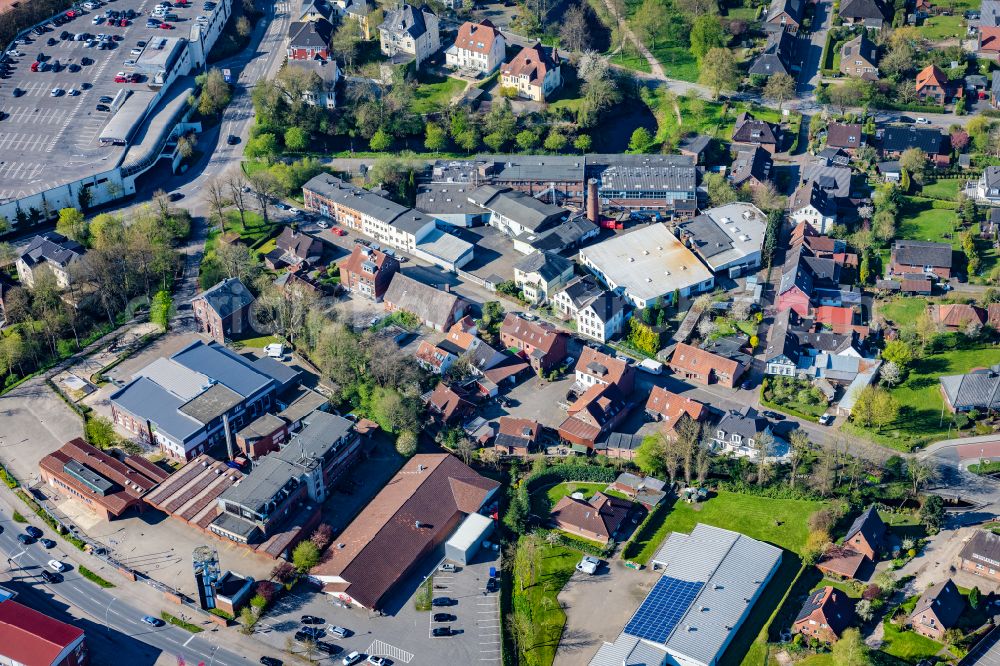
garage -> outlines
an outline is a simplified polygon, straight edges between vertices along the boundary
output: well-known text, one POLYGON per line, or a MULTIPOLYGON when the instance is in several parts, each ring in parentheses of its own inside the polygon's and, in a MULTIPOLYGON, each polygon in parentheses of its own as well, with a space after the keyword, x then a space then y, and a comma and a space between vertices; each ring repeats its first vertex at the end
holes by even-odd
POLYGON ((474 558, 480 547, 492 532, 494 527, 493 520, 486 516, 477 513, 468 515, 445 545, 445 558, 453 562, 464 565, 474 558))

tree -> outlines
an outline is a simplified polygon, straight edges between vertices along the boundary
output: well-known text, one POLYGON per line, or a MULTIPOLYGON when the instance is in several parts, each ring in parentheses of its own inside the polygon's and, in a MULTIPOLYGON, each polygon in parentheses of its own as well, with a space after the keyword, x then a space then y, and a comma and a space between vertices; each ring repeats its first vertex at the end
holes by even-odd
POLYGON ((933 476, 933 468, 927 463, 919 460, 911 459, 907 464, 907 472, 912 484, 912 495, 916 496, 920 490, 933 476))
POLYGON ((777 103, 780 112, 783 103, 795 97, 795 81, 790 75, 783 73, 778 73, 770 76, 764 87, 763 92, 764 98, 769 99, 777 103))
POLYGON ((871 600, 867 599, 860 599, 855 606, 855 614, 864 622, 868 622, 872 620, 874 616, 874 611, 871 600))
POLYGON ((60 210, 56 228, 58 233, 82 244, 86 244, 88 236, 86 222, 82 213, 76 208, 68 207, 60 210))
POLYGON ((116 431, 113 424, 108 418, 101 416, 97 416, 87 420, 85 431, 87 442, 97 448, 102 450, 111 448, 119 444, 121 440, 116 431))
POLYGON ((653 137, 647 128, 641 126, 633 131, 628 148, 630 152, 637 153, 647 153, 653 141, 653 137))
POLYGON ((198 112, 204 116, 213 116, 219 113, 228 105, 231 95, 231 88, 225 81, 221 70, 213 67, 207 74, 197 77, 200 82, 204 76, 198 104, 198 112))
POLYGON ((307 540, 299 542, 295 547, 292 554, 292 561, 298 573, 305 574, 318 564, 320 557, 320 552, 315 543, 307 540))
POLYGON ((640 445, 636 451, 635 459, 635 463, 641 471, 649 475, 654 476, 661 474, 665 469, 664 463, 666 455, 664 437, 660 434, 655 434, 644 437, 640 445))
POLYGON ((890 340, 886 345, 882 353, 882 358, 886 361, 895 363, 901 369, 905 369, 913 362, 915 355, 912 345, 901 339, 890 340))
POLYGON ((284 134, 284 141, 287 149, 296 152, 300 152, 306 149, 309 144, 309 136, 307 132, 300 127, 296 126, 292 126, 287 129, 284 134))
POLYGON ((270 225, 270 220, 269 213, 272 200, 275 199, 279 192, 279 186, 277 180, 271 172, 264 170, 254 172, 247 177, 248 185, 250 191, 257 203, 258 209, 261 213, 265 225, 270 225))
POLYGON ((230 278, 237 278, 245 284, 252 284, 263 269, 259 257, 246 246, 241 243, 221 244, 216 251, 216 258, 225 277, 230 278))
POLYGON ((945 512, 943 499, 937 495, 927 495, 924 499, 919 512, 919 517, 922 523, 928 531, 936 531, 943 525, 945 512))
POLYGON ((258 616, 250 606, 245 606, 241 611, 238 618, 241 633, 248 635, 252 634, 255 626, 258 620, 258 616))
POLYGON ((244 152, 246 156, 252 159, 263 159, 270 162, 271 158, 278 153, 278 144, 276 136, 271 133, 263 133, 248 139, 244 152))
POLYGON ((669 24, 669 10, 661 0, 644 0, 632 17, 631 25, 638 37, 652 49, 656 49, 656 40, 667 31, 669 24))
POLYGON ((724 175, 717 173, 706 173, 702 180, 707 190, 709 201, 713 206, 720 206, 738 201, 738 195, 736 191, 725 177, 724 175))
POLYGON ((970 607, 974 610, 978 609, 981 599, 981 593, 977 585, 970 590, 968 597, 968 602, 970 607))
POLYGON ((225 211, 230 202, 227 197, 228 189, 227 184, 223 182, 219 177, 210 179, 206 186, 206 193, 209 205, 212 211, 214 217, 219 223, 225 233, 225 211))
POLYGON ((519 148, 523 151, 528 152, 534 149, 538 145, 539 135, 534 131, 526 129, 518 133, 515 140, 519 148))
POLYGON ((628 343, 638 350, 650 356, 654 356, 660 350, 660 335, 653 330, 650 326, 644 324, 635 318, 630 321, 630 330, 628 336, 628 343))
POLYGON ((713 92, 713 96, 717 99, 722 90, 735 90, 739 86, 741 75, 734 54, 729 49, 721 48, 712 48, 706 54, 701 65, 699 81, 710 88, 713 92))
POLYGON ((592 144, 592 140, 590 136, 586 134, 579 134, 574 140, 573 144, 574 148, 582 153, 585 153, 591 150, 592 144))
POLYGON ((392 137, 380 127, 374 134, 370 140, 370 147, 372 151, 379 152, 387 151, 392 142, 392 137))
POLYGON ((332 541, 334 534, 333 529, 328 523, 321 523, 316 529, 311 536, 310 539, 321 551, 327 547, 332 541))
POLYGON ((160 326, 165 332, 168 328, 170 319, 173 313, 173 303, 171 293, 165 289, 157 292, 152 301, 150 307, 150 321, 160 326))
POLYGON ((899 383, 902 378, 902 372, 899 366, 894 361, 888 361, 882 365, 879 371, 879 375, 881 383, 891 388, 899 383))
POLYGON ((708 52, 714 48, 725 47, 727 40, 727 35, 718 16, 710 14, 703 14, 695 19, 690 32, 690 50, 692 54, 700 64, 708 52))
POLYGON ((396 442, 396 449, 401 455, 407 458, 411 457, 416 453, 418 441, 415 431, 406 430, 399 433, 396 442))
POLYGON ((844 631, 839 640, 834 643, 831 648, 832 663, 842 666, 870 666, 872 662, 867 645, 863 641, 860 631, 855 628, 849 628, 844 631))
POLYGON ((246 219, 245 215, 251 201, 249 184, 241 171, 237 170, 227 179, 226 184, 229 189, 230 197, 240 216, 241 225, 245 227, 246 223, 246 219))
POLYGON ((250 22, 245 15, 241 15, 237 20, 236 25, 236 31, 240 38, 245 39, 250 35, 252 28, 250 22))
POLYGON ((349 69, 353 68, 354 62, 360 43, 359 25, 356 21, 350 20, 342 20, 331 40, 331 47, 335 56, 345 64, 345 68, 349 69))
POLYGON ((927 161, 927 157, 925 152, 919 148, 910 148, 902 152, 899 160, 900 168, 909 173, 913 180, 919 184, 923 184, 927 161))
POLYGON ((433 152, 439 152, 444 150, 447 146, 448 137, 444 129, 439 125, 435 123, 427 123, 425 130, 425 140, 424 144, 427 149, 433 152))
POLYGON ((546 150, 557 152, 563 151, 568 141, 567 137, 553 128, 546 137, 543 145, 546 150))
POLYGON ((831 86, 828 91, 829 103, 838 108, 841 114, 844 114, 848 108, 862 105, 864 99, 868 93, 867 85, 861 79, 850 79, 846 82, 837 86, 831 86))
POLYGON ((561 44, 572 51, 582 51, 589 47, 591 41, 589 27, 584 10, 579 4, 572 4, 564 13, 559 33, 561 44))

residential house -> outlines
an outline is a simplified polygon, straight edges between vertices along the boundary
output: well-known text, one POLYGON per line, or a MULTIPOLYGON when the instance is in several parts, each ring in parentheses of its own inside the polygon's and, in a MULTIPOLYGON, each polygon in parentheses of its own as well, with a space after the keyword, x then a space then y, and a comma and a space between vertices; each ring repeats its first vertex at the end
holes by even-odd
POLYGON ((945 403, 951 412, 967 412, 974 409, 978 411, 997 411, 1000 407, 1000 366, 995 366, 988 368, 978 368, 961 375, 947 375, 940 378, 941 390, 945 403))
POLYGON ((891 20, 892 12, 892 6, 884 7, 879 0, 844 0, 837 14, 846 25, 863 25, 867 27, 881 28, 884 23, 891 20))
POLYGON ((487 75, 495 71, 504 61, 506 53, 506 40, 499 30, 487 18, 478 23, 467 21, 461 25, 453 45, 446 50, 445 55, 446 64, 457 69, 472 71, 487 75))
POLYGON ((463 319, 456 322, 449 330, 446 337, 438 346, 448 350, 457 356, 465 356, 472 367, 473 371, 481 374, 493 369, 498 366, 508 364, 511 359, 509 355, 495 349, 478 337, 478 330, 467 314, 463 319))
POLYGON ((524 295, 525 299, 536 305, 547 303, 550 297, 563 288, 573 276, 574 266, 573 262, 560 255, 550 252, 535 252, 516 262, 513 267, 514 271, 514 282, 524 295))
POLYGON ((834 122, 827 125, 827 133, 826 146, 829 148, 836 148, 844 151, 852 155, 860 148, 866 145, 866 138, 861 124, 857 123, 844 123, 834 122))
POLYGON ((936 166, 947 167, 951 160, 950 142, 948 136, 935 127, 922 127, 914 125, 892 125, 879 129, 876 133, 880 150, 884 159, 897 161, 904 151, 911 148, 919 148, 926 154, 929 161, 936 166))
POLYGON ((843 545, 864 555, 874 562, 878 560, 880 555, 886 548, 887 528, 878 513, 877 508, 875 504, 871 505, 854 520, 843 540, 843 545))
POLYGON ((805 0, 772 0, 769 10, 765 19, 765 29, 783 30, 794 34, 798 32, 804 17, 805 9, 805 0))
POLYGON ((748 112, 742 112, 737 116, 733 132, 732 143, 750 146, 758 146, 772 154, 778 151, 780 133, 777 126, 762 120, 757 120, 748 112))
MULTIPOLYGON (((852 170, 848 167, 820 162, 814 162, 803 166, 801 182, 805 184, 813 182, 831 198, 834 204, 839 200, 848 200, 851 195, 852 170)), ((812 226, 818 237, 822 232, 818 226, 812 226)))
POLYGON ((810 639, 814 638, 824 643, 832 643, 838 640, 842 634, 855 620, 854 601, 844 592, 831 586, 826 586, 812 592, 803 604, 792 625, 792 631, 810 639))
POLYGON ((950 81, 943 71, 932 63, 926 67, 917 74, 915 84, 917 97, 923 102, 942 106, 954 99, 956 100, 964 95, 964 88, 961 84, 961 81, 955 82, 950 81))
POLYGON ((979 29, 978 42, 977 57, 984 60, 988 60, 997 61, 1000 57, 1000 27, 984 27, 979 29))
POLYGON ((615 292, 605 291, 577 310, 575 321, 578 334, 605 343, 618 337, 623 333, 625 321, 625 300, 615 292))
POLYGON ((976 192, 977 198, 985 202, 996 205, 1000 205, 1000 167, 996 166, 987 166, 976 183, 976 192))
POLYGON ((623 471, 609 487, 609 489, 622 493, 633 501, 642 505, 649 511, 662 502, 670 492, 670 488, 665 481, 651 476, 641 476, 623 471))
POLYGON ((490 212, 488 224, 501 230, 510 236, 518 237, 527 232, 538 234, 558 226, 567 221, 569 217, 569 211, 522 192, 509 188, 485 185, 468 194, 469 201, 490 212))
POLYGON ((817 229, 820 233, 824 233, 837 222, 837 208, 835 200, 821 187, 817 181, 811 181, 799 186, 789 198, 788 212, 789 218, 794 224, 807 223, 817 229))
POLYGON ((529 321, 514 313, 507 313, 500 329, 500 336, 502 345, 526 359, 536 372, 547 372, 560 365, 566 357, 568 334, 545 322, 529 321))
POLYGON ((861 316, 860 309, 856 307, 849 307, 822 305, 814 309, 814 322, 818 328, 827 329, 838 335, 849 335, 853 332, 863 338, 868 336, 868 328, 860 324, 861 316))
POLYGON ((287 65, 291 68, 300 70, 314 76, 309 76, 310 86, 302 92, 302 98, 308 104, 328 109, 335 109, 337 104, 336 95, 336 89, 340 76, 340 70, 335 59, 311 59, 309 60, 288 60, 287 65))
POLYGON ((562 85, 561 64, 557 49, 543 46, 538 42, 533 46, 524 48, 509 62, 501 66, 501 87, 515 89, 518 96, 542 103, 558 88, 562 85))
POLYGON ((853 261, 852 256, 845 253, 835 253, 813 252, 807 243, 793 243, 787 254, 777 292, 776 307, 779 312, 791 308, 802 318, 809 316, 811 308, 815 305, 844 305, 845 295, 849 293, 852 297, 860 297, 856 292, 846 292, 839 287, 842 280, 842 272, 845 265, 853 261))
POLYGON ((336 0, 337 13, 341 16, 357 22, 359 25, 363 39, 367 41, 371 39, 371 25, 369 19, 375 8, 374 3, 370 0, 336 0))
POLYGON ((765 364, 765 374, 791 377, 796 376, 800 354, 798 339, 791 327, 792 323, 792 318, 797 312, 792 306, 779 311, 775 316, 773 322, 768 331, 767 345, 764 356, 765 364))
POLYGON ((552 298, 552 305, 565 320, 575 318, 580 309, 586 306, 604 292, 603 288, 594 278, 587 276, 579 276, 574 278, 559 292, 552 298))
POLYGON ((584 346, 575 367, 575 381, 574 388, 582 393, 594 385, 616 384, 626 396, 631 394, 634 387, 634 379, 635 371, 632 365, 623 360, 604 353, 589 346, 584 346))
POLYGON ((542 427, 538 422, 528 419, 516 418, 508 416, 501 416, 498 422, 498 431, 493 445, 507 455, 526 456, 536 452, 540 446, 540 439, 542 427))
POLYGON ((621 526, 625 523, 632 506, 631 502, 597 492, 588 500, 576 499, 568 495, 559 500, 551 511, 551 518, 554 525, 559 529, 579 537, 602 544, 607 544, 618 537, 621 526))
POLYGON ((419 345, 414 355, 419 365, 433 374, 442 375, 447 372, 453 363, 458 359, 459 355, 450 350, 439 345, 435 345, 427 340, 421 340, 419 345))
POLYGON ((378 303, 382 301, 394 275, 400 271, 400 264, 396 257, 379 250, 375 250, 360 244, 354 244, 351 255, 340 263, 339 267, 342 287, 351 293, 356 294, 378 303))
POLYGON ((288 33, 288 44, 286 48, 286 55, 289 60, 330 60, 330 46, 333 30, 333 26, 324 17, 319 19, 300 22, 293 22, 289 24, 288 33))
POLYGON ((953 581, 950 578, 942 583, 937 583, 928 588, 920 597, 909 616, 909 621, 913 631, 927 637, 940 642, 944 640, 945 633, 958 625, 958 621, 965 608, 965 599, 962 595, 953 581))
POLYGON ((715 428, 711 436, 712 446, 714 450, 756 460, 760 458, 763 452, 766 456, 773 456, 775 451, 762 451, 761 447, 769 441, 773 444, 774 439, 771 424, 753 408, 748 406, 741 411, 731 410, 724 415, 715 428))
POLYGON ((625 418, 633 405, 624 391, 616 383, 594 383, 577 400, 568 407, 566 419, 559 425, 558 432, 561 438, 571 444, 574 450, 583 452, 595 450, 598 441, 610 434, 625 418))
POLYGON ((970 325, 981 326, 985 324, 987 315, 983 308, 967 304, 935 304, 930 306, 932 320, 941 328, 947 331, 953 332, 966 331, 970 325))
POLYGON ((476 405, 464 394, 449 386, 443 382, 439 382, 427 399, 427 404, 430 415, 442 426, 461 425, 476 412, 476 405))
POLYGON ((769 33, 764 50, 753 60, 748 71, 750 75, 769 77, 774 74, 792 75, 792 65, 795 61, 795 50, 796 38, 788 31, 782 30, 769 33))
POLYGON ((711 147, 713 139, 709 136, 702 134, 693 134, 682 138, 678 146, 678 152, 683 156, 691 158, 695 164, 702 164, 707 153, 711 147))
POLYGON ((290 14, 297 22, 308 22, 322 20, 332 21, 336 10, 329 4, 327 0, 302 0, 297 11, 293 9, 290 14))
POLYGON ((890 258, 890 275, 921 274, 928 276, 934 276, 938 279, 947 280, 952 277, 953 257, 953 251, 951 245, 944 243, 907 240, 896 240, 893 245, 890 258))
POLYGON ((282 259, 286 264, 294 266, 305 263, 311 265, 318 265, 323 253, 323 245, 319 238, 286 226, 276 240, 276 249, 282 252, 282 259))
MULTIPOLYGON (((698 256, 713 274, 734 278, 742 274, 751 272, 760 265, 762 248, 767 227, 767 216, 752 203, 735 202, 706 209, 700 214, 690 219, 674 222, 674 229, 682 243, 698 256)), ((656 267, 674 269, 669 265, 656 267)), ((689 270, 682 267, 681 271, 689 270)))
POLYGON ((897 183, 901 181, 901 167, 898 161, 886 161, 877 163, 876 169, 882 178, 883 182, 897 183))
POLYGON ((415 59, 417 68, 432 55, 440 49, 439 19, 426 5, 417 8, 409 4, 404 4, 399 8, 386 13, 384 21, 379 27, 381 53, 394 60, 415 59))
POLYGON ((675 348, 670 361, 670 366, 673 372, 685 378, 705 385, 718 384, 728 388, 735 388, 743 374, 748 370, 748 365, 684 343, 679 343, 675 348))
POLYGON ((704 404, 691 398, 678 395, 669 391, 662 387, 654 385, 651 389, 645 407, 646 414, 651 418, 662 423, 664 430, 669 434, 673 434, 680 423, 686 419, 690 419, 696 422, 701 422, 707 418, 708 410, 704 404))
POLYGON ((1000 536, 984 529, 977 529, 965 543, 958 556, 958 565, 961 570, 990 580, 995 583, 1000 582, 1000 536))
POLYGON ((754 188, 770 181, 770 174, 773 167, 773 161, 771 153, 758 146, 754 146, 745 150, 739 150, 728 174, 729 180, 734 187, 741 187, 745 185, 754 188))
POLYGON ((237 278, 228 278, 192 298, 192 308, 199 331, 207 334, 218 343, 224 344, 226 338, 252 331, 249 320, 249 309, 256 299, 247 287, 237 278))
POLYGON ((34 236, 20 253, 15 264, 19 280, 27 287, 33 287, 37 273, 47 270, 52 272, 59 287, 65 289, 72 283, 71 267, 85 254, 85 249, 80 244, 54 232, 44 234, 34 236))
POLYGON ((391 281, 384 294, 383 301, 386 312, 401 310, 414 314, 422 324, 438 331, 444 331, 451 327, 465 312, 468 302, 447 290, 438 289, 397 272, 393 274, 391 281))

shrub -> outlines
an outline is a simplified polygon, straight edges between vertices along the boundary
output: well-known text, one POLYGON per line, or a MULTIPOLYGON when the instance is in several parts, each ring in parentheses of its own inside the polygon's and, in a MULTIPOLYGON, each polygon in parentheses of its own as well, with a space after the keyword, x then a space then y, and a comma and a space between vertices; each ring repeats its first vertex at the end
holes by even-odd
POLYGON ((26 523, 27 519, 21 514, 17 511, 14 511, 12 519, 18 523, 26 523))

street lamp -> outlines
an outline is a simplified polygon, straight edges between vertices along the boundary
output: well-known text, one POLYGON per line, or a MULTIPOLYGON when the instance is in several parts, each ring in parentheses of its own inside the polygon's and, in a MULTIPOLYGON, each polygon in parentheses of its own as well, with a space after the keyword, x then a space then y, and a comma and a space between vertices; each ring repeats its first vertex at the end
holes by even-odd
POLYGON ((216 653, 220 646, 217 645, 213 647, 213 649, 211 655, 209 666, 213 666, 214 662, 214 658, 216 653))
POLYGON ((109 614, 111 605, 117 600, 114 596, 107 605, 106 608, 105 625, 107 633, 110 633, 109 618, 109 614))

